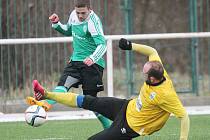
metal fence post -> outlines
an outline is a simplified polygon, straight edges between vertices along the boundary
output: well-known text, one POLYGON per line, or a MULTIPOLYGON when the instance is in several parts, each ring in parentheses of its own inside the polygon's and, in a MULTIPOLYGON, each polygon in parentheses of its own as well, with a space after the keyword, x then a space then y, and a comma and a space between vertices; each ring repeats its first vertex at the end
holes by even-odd
MULTIPOLYGON (((198 39, 196 38, 192 38, 191 41, 191 49, 192 65, 192 88, 193 94, 194 92, 197 96, 198 94, 198 78, 199 70, 198 65, 199 67, 198 62, 198 39)), ((197 18, 198 20, 197 15, 197 0, 190 0, 190 32, 196 32, 198 31, 197 18)))
MULTIPOLYGON (((126 67, 127 77, 128 91, 128 95, 126 96, 129 96, 134 93, 134 86, 133 71, 134 71, 133 68, 133 53, 129 51, 126 51, 126 67)), ((124 0, 124 8, 123 8, 125 15, 125 33, 128 34, 132 33, 132 16, 133 18, 132 13, 132 0, 124 0)))

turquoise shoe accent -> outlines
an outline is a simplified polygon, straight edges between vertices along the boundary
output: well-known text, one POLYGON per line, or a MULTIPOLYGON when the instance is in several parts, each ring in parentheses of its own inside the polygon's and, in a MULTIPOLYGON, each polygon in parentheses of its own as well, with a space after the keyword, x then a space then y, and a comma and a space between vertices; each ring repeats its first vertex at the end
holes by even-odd
POLYGON ((110 127, 112 123, 112 121, 100 114, 96 112, 94 112, 96 116, 101 123, 104 129, 106 129, 110 127))

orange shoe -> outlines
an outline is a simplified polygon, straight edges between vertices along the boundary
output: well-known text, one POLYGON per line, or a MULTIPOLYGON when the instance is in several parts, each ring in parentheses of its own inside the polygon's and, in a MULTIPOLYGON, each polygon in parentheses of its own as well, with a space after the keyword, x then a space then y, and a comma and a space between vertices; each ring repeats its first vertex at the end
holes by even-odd
POLYGON ((52 107, 52 105, 45 101, 44 100, 40 101, 39 101, 32 97, 27 97, 26 99, 26 103, 29 105, 37 105, 42 107, 46 110, 44 111, 49 111, 52 107))

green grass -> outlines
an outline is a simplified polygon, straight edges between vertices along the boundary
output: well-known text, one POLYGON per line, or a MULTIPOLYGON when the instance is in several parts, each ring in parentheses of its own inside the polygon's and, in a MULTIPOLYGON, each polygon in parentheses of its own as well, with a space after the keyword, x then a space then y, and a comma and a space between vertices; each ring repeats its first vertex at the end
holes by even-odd
MULTIPOLYGON (((28 126, 26 123, 22 122, 14 122, 0 123, 0 139, 3 140, 59 140, 85 140, 90 136, 102 130, 102 128, 97 120, 91 119, 93 120, 84 120, 52 121, 48 121, 47 123, 40 127, 35 128, 28 126)), ((210 116, 204 115, 200 115, 202 116, 190 116, 191 124, 190 131, 189 140, 205 140, 210 139, 210 116)), ((139 137, 134 140, 178 140, 179 138, 180 125, 180 121, 174 117, 171 117, 164 127, 160 131, 155 133, 150 136, 144 137, 139 137)))

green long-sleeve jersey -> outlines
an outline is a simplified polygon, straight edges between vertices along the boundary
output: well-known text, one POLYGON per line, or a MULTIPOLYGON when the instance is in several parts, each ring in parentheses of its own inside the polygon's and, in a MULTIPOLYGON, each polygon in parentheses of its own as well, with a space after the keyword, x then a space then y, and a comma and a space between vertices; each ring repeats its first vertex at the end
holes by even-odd
POLYGON ((76 14, 77 13, 74 9, 70 15, 68 22, 65 24, 61 24, 59 21, 57 24, 53 24, 52 27, 59 32, 66 36, 72 36, 73 38, 73 52, 70 58, 73 61, 83 61, 85 58, 90 57, 93 61, 95 63, 103 67, 105 67, 105 62, 103 58, 104 53, 105 55, 106 49, 106 43, 104 35, 103 30, 102 24, 98 16, 91 10, 91 11, 88 17, 85 21, 81 22, 79 20, 76 14))

